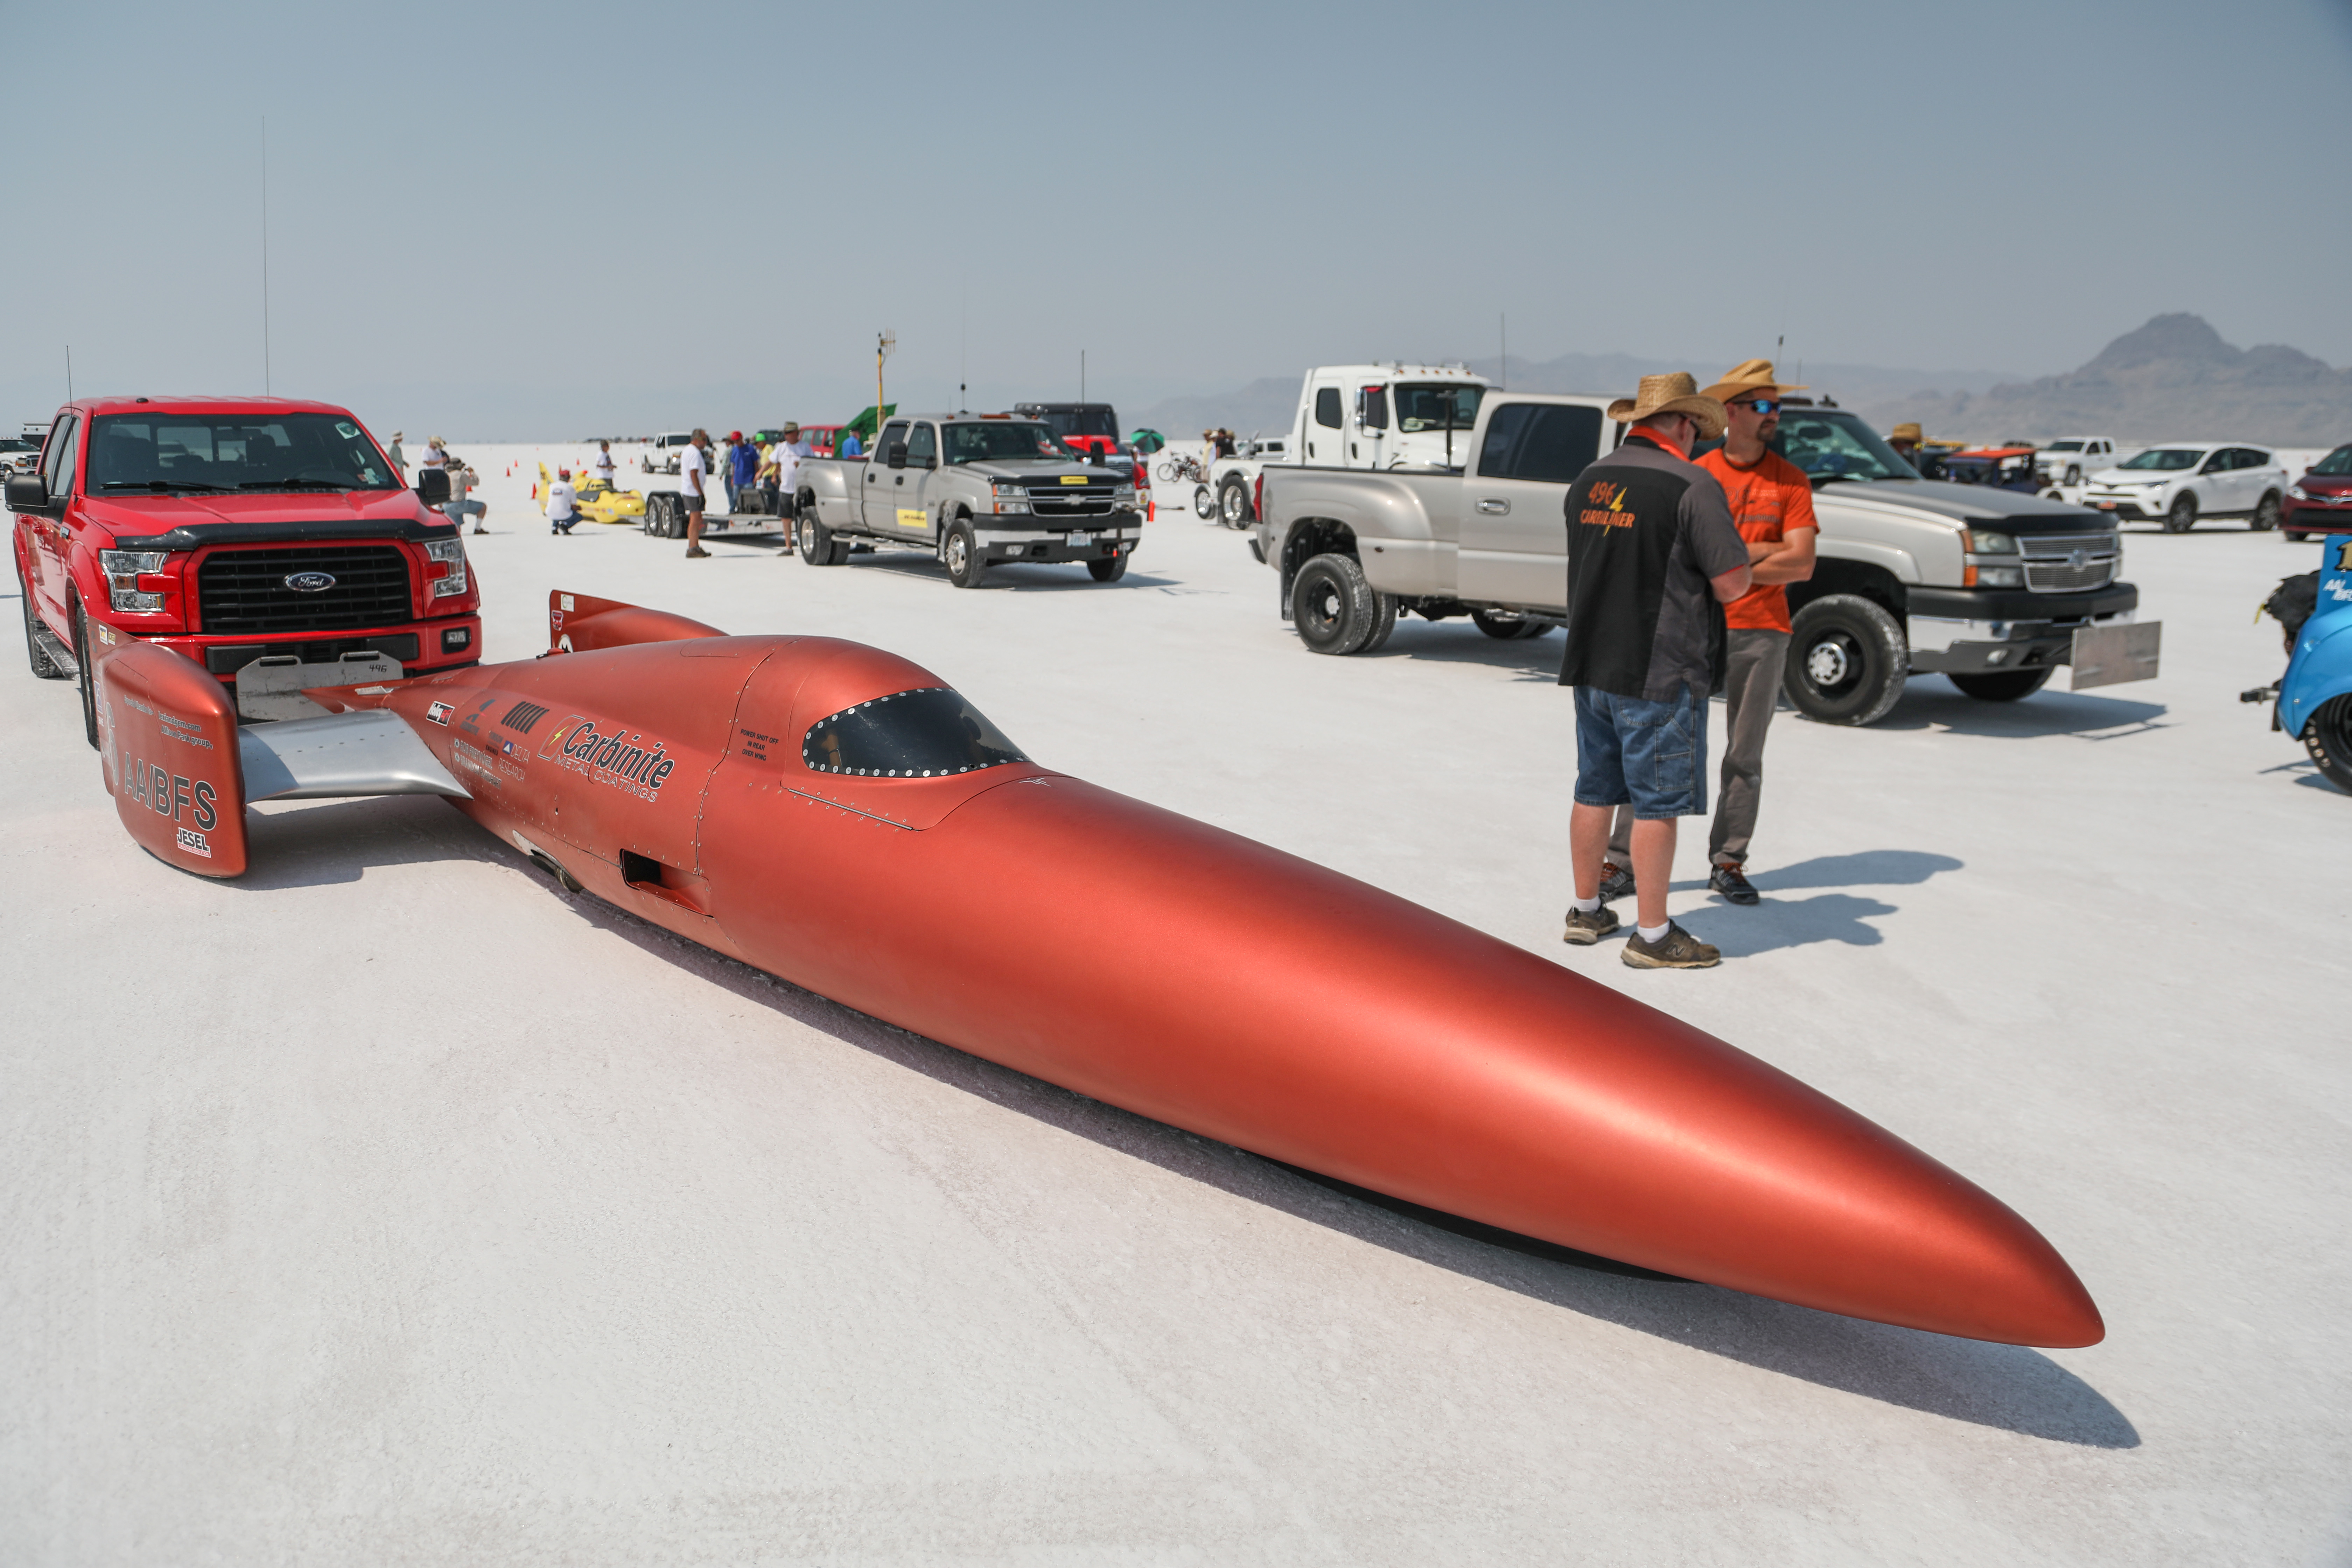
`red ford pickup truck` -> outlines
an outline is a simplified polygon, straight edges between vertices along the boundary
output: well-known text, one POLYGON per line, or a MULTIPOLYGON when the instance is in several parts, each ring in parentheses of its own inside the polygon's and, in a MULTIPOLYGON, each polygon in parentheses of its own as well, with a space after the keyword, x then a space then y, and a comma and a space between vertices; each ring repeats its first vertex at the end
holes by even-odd
POLYGON ((163 642, 199 662, 230 689, 243 718, 280 719, 318 713, 299 689, 432 673, 479 661, 479 595, 456 526, 430 504, 446 498, 446 479, 429 470, 413 490, 353 415, 331 405, 284 399, 111 397, 72 402, 56 414, 34 473, 5 480, 31 668, 38 677, 79 679, 87 738, 99 744, 91 656, 130 639, 163 642))

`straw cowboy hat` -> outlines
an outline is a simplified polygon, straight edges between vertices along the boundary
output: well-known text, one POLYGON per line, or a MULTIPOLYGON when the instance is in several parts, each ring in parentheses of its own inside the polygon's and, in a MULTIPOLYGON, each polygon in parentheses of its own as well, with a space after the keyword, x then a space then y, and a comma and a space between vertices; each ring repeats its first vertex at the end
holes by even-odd
POLYGON ((1640 377, 1635 398, 1616 400, 1607 409, 1607 416, 1614 422, 1635 423, 1663 415, 1678 414, 1689 416, 1699 422, 1701 439, 1719 439, 1725 434, 1726 416, 1720 400, 1698 392, 1695 377, 1686 372, 1640 377))
POLYGON ((1925 440, 1920 424, 1907 422, 1896 425, 1889 434, 1890 440, 1901 440, 1907 439, 1916 444, 1925 440))
POLYGON ((1761 392, 1776 398, 1786 393, 1810 389, 1802 384, 1777 384, 1773 362, 1762 359, 1749 359, 1734 367, 1719 382, 1706 389, 1704 395, 1725 402, 1748 393, 1761 392))

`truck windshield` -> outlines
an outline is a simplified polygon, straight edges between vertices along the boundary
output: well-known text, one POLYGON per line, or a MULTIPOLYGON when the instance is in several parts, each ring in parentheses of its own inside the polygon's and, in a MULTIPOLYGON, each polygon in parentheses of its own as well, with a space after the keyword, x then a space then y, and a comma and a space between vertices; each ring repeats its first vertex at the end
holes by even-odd
POLYGON ((948 463, 951 466, 979 461, 1036 461, 1072 462, 1079 460, 1076 455, 1058 439, 1054 431, 1042 424, 975 421, 945 426, 948 463))
POLYGON ((2352 475, 2352 444, 2335 449, 2310 468, 2312 474, 2330 477, 2352 475))
POLYGON ((1118 433, 1114 406, 1108 405, 1031 405, 1015 411, 1034 414, 1046 424, 1055 435, 1066 437, 1075 436, 1100 436, 1116 437, 1118 433))
POLYGON ((1857 416, 1842 410, 1784 406, 1778 433, 1770 446, 1818 483, 1832 481, 1915 480, 1920 475, 1857 416))
POLYGON ((1029 759, 964 698, 950 688, 930 688, 900 692, 854 706, 817 721, 803 735, 803 761, 812 770, 824 773, 899 778, 950 776, 1029 759))
POLYGON ((2126 469, 2169 471, 2184 470, 2196 467, 2205 454, 2201 448, 2163 448, 2159 447, 2139 454, 2119 466, 2126 469))
POLYGON ((2078 440, 2063 439, 2051 442, 2047 449, 2055 452, 2079 452, 2084 449, 2084 442, 2078 440))
POLYGON ((94 423, 88 462, 88 488, 95 491, 268 490, 333 491, 400 489, 401 481, 366 433, 349 417, 328 414, 296 413, 259 417, 228 415, 125 415, 100 416, 94 423))
POLYGON ((1397 384, 1392 390, 1399 432, 1437 431, 1449 427, 1465 431, 1474 426, 1486 387, 1446 384, 1397 384))

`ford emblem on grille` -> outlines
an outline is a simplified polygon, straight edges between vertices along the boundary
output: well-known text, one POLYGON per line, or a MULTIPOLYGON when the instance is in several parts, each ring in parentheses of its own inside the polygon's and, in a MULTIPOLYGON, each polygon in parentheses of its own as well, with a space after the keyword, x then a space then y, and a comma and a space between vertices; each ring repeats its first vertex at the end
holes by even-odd
POLYGON ((337 579, 327 573, 316 571, 304 571, 288 574, 283 580, 284 586, 294 592, 310 594, 324 592, 335 585, 337 579))

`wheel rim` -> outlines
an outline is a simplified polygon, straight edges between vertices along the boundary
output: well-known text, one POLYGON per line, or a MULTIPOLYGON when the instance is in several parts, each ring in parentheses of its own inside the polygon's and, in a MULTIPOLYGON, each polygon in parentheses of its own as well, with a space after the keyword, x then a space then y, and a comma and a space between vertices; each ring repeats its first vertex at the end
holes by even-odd
POLYGON ((1239 486, 1228 486, 1223 493, 1223 513, 1226 523, 1237 526, 1245 521, 1246 500, 1239 486))
POLYGON ((1840 695, 1857 681, 1861 666, 1860 648, 1847 634, 1836 633, 1822 637, 1807 651, 1804 667, 1808 680, 1827 697, 1840 695))
POLYGON ((2168 520, 2176 531, 2187 531, 2193 522, 2194 510, 2190 502, 2184 498, 2176 501, 2170 510, 2168 520))
POLYGON ((1205 520, 1215 515, 1214 500, 1205 486, 1196 486, 1193 500, 1193 504, 1196 515, 1205 520))
POLYGON ((947 545, 948 566, 952 574, 961 576, 966 572, 970 559, 969 551, 964 536, 959 533, 950 536, 947 545))

